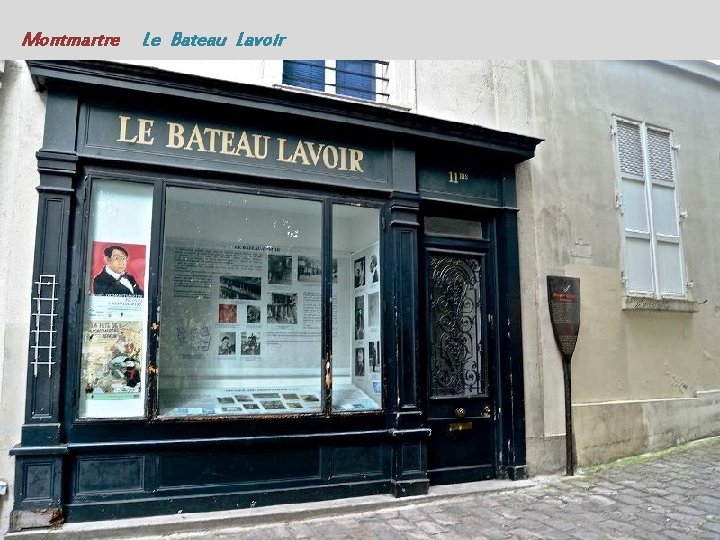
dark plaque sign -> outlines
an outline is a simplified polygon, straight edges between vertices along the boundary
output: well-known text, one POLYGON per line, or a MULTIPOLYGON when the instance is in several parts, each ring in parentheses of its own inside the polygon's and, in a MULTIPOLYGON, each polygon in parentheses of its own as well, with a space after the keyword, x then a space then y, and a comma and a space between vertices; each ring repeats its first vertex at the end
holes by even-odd
POLYGON ((548 276, 547 279, 550 316, 556 342, 564 360, 569 362, 574 351, 580 326, 580 283, 578 278, 559 276, 548 276))
POLYGON ((550 316, 555 340, 562 356, 563 371, 565 391, 566 447, 566 468, 568 476, 574 475, 574 443, 572 423, 571 394, 571 378, 570 361, 576 345, 580 323, 580 282, 579 278, 560 276, 548 276, 547 281, 550 316))

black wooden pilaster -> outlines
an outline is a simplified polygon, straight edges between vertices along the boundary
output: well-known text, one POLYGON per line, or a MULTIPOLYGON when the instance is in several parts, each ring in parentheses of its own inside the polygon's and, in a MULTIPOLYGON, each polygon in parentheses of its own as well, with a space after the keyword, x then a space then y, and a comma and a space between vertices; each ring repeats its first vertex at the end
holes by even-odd
POLYGON ((391 415, 392 432, 395 439, 393 467, 393 492, 396 497, 426 493, 429 486, 426 470, 428 429, 424 427, 418 376, 421 364, 419 356, 419 321, 418 228, 419 198, 415 194, 395 192, 391 198, 387 219, 390 230, 388 267, 395 270, 389 273, 392 279, 389 308, 392 320, 392 334, 386 342, 391 346, 390 353, 395 359, 388 381, 388 394, 392 400, 388 405, 391 415))
POLYGON ((507 211, 502 213, 498 220, 498 245, 503 247, 498 250, 500 315, 499 327, 501 363, 500 368, 502 389, 503 431, 503 446, 507 449, 501 466, 506 469, 508 477, 515 480, 527 478, 525 427, 525 414, 520 301, 520 276, 516 212, 507 211))
POLYGON ((68 291, 69 232, 77 167, 77 157, 75 151, 75 128, 77 121, 77 98, 60 93, 48 95, 46 121, 43 148, 36 154, 40 176, 35 254, 31 300, 30 337, 28 351, 27 393, 25 419, 21 434, 21 443, 10 451, 16 458, 15 508, 13 518, 14 526, 19 529, 26 523, 36 523, 37 516, 30 518, 23 512, 29 511, 52 510, 42 514, 50 521, 58 519, 62 501, 62 456, 66 451, 63 439, 62 418, 64 405, 62 388, 65 375, 65 326, 68 291))

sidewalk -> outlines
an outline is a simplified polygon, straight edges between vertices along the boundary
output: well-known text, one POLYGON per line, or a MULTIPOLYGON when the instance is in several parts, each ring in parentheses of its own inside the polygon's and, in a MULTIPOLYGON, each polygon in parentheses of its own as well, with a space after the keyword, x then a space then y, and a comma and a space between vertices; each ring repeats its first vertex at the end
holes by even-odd
POLYGON ((301 538, 324 539, 473 538, 549 538, 720 539, 720 436, 653 454, 625 459, 605 467, 582 470, 574 477, 542 477, 520 482, 491 481, 451 486, 434 486, 428 495, 398 499, 388 496, 375 496, 308 504, 286 505, 235 511, 144 518, 131 521, 70 524, 53 531, 30 531, 7 535, 7 538, 71 538, 75 540, 110 538, 167 538, 173 540, 202 538, 225 539, 260 539, 301 538))

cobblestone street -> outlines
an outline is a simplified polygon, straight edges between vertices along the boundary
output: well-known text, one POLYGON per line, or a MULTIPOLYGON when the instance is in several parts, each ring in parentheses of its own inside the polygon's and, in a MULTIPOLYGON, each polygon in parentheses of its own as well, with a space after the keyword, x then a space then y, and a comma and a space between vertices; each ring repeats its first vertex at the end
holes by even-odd
POLYGON ((628 459, 595 471, 581 471, 579 476, 547 479, 534 486, 514 491, 466 496, 378 511, 229 530, 208 534, 214 538, 237 538, 260 539, 291 538, 334 539, 461 538, 506 538, 659 539, 720 539, 720 439, 714 438, 664 453, 628 459))

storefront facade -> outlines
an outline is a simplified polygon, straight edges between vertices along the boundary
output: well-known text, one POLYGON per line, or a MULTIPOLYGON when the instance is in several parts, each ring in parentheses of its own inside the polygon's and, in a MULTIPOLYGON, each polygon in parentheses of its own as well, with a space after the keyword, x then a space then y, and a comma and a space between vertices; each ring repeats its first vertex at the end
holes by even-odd
POLYGON ((44 141, 36 156, 40 177, 25 421, 20 444, 12 450, 16 462, 14 528, 20 529, 40 513, 52 521, 81 521, 212 510, 380 493, 402 496, 425 493, 430 485, 494 478, 525 478, 526 460, 515 165, 533 156, 538 139, 361 104, 110 63, 28 62, 35 86, 47 94, 44 141))

